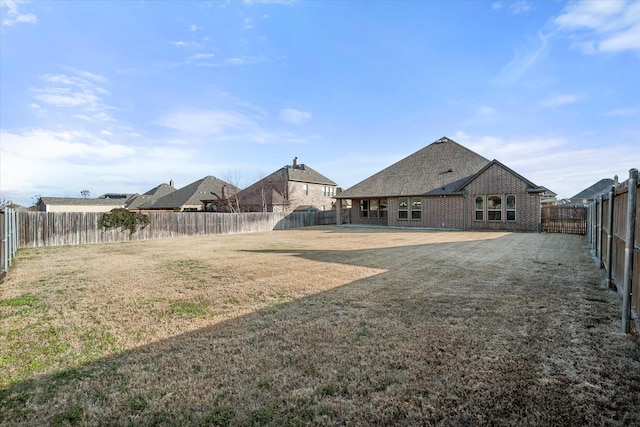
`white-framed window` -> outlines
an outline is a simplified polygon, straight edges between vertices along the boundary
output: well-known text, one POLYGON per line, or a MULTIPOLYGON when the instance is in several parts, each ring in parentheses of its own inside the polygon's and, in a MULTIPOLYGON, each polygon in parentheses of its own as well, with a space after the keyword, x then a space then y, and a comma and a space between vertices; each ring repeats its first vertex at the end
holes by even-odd
POLYGON ((403 220, 407 220, 408 218, 408 213, 409 199, 407 198, 399 198, 398 201, 398 219, 403 220))
POLYGON ((476 195, 474 201, 475 221, 502 221, 506 218, 506 221, 516 221, 516 195, 510 194, 506 195, 476 195))
POLYGON ((308 195, 308 184, 303 184, 303 193, 304 195, 308 195))
POLYGON ((335 193, 334 187, 328 186, 323 186, 323 196, 328 197, 333 197, 335 193))
POLYGON ((484 221, 484 196, 478 195, 475 198, 475 220, 478 221, 484 221))
POLYGON ((509 221, 516 221, 516 196, 514 195, 507 195, 506 198, 506 220, 509 221))
POLYGON ((487 217, 488 221, 502 221, 502 197, 499 195, 488 195, 487 198, 487 217))
POLYGON ((422 207, 422 202, 421 198, 411 198, 411 219, 415 220, 417 219, 421 219, 422 207))

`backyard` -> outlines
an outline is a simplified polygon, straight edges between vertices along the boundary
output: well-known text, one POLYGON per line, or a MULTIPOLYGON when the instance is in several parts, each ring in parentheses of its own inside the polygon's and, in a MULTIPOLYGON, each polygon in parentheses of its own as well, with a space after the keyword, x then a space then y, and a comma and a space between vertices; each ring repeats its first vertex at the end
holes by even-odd
POLYGON ((640 343, 637 330, 629 336, 620 332, 620 295, 603 288, 603 272, 594 265, 584 236, 528 233, 460 232, 326 226, 275 232, 181 238, 96 245, 20 249, 10 274, 0 286, 0 425, 352 425, 640 425, 640 343))

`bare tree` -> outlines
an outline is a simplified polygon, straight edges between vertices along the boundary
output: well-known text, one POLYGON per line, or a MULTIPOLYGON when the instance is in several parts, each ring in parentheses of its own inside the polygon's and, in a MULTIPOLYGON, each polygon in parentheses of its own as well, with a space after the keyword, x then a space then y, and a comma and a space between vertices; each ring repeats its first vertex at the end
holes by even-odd
POLYGON ((90 191, 88 189, 84 189, 80 191, 81 195, 83 196, 81 197, 85 199, 89 197, 90 195, 90 191))
POLYGON ((38 206, 37 205, 38 203, 41 198, 41 194, 35 194, 35 195, 31 197, 32 207, 38 206))
MULTIPOLYGON (((237 188, 239 191, 241 187, 241 173, 236 169, 232 169, 234 170, 229 170, 226 174, 225 181, 237 188)), ((226 199, 228 206, 229 211, 236 213, 241 212, 239 200, 237 196, 238 191, 236 191, 231 195, 226 195, 226 199)))
POLYGON ((0 207, 5 207, 9 206, 13 204, 11 200, 6 198, 2 195, 0 195, 0 207))

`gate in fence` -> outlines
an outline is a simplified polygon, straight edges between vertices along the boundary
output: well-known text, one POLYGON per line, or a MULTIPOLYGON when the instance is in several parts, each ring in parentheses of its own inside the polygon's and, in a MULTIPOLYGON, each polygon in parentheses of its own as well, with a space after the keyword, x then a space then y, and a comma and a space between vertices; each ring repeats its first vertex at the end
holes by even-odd
POLYGON ((576 207, 556 206, 542 207, 541 214, 542 231, 552 233, 578 234, 585 235, 587 231, 587 208, 580 206, 576 207))

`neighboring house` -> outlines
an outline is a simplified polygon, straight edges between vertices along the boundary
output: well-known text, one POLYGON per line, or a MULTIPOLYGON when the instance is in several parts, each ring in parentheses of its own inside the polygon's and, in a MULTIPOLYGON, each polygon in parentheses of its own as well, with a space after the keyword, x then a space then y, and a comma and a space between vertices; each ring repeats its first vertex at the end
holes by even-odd
POLYGON ((126 207, 131 210, 142 210, 146 209, 158 200, 163 197, 177 190, 173 187, 173 181, 170 181, 169 185, 164 183, 157 186, 152 189, 141 195, 137 195, 130 200, 126 207))
POLYGON ((547 189, 538 186, 496 160, 490 161, 450 139, 444 137, 338 194, 336 199, 352 199, 351 223, 356 224, 370 224, 400 227, 419 227, 449 229, 486 230, 540 231, 541 196, 547 189))
POLYGON ((569 204, 576 205, 586 205, 594 201, 600 194, 609 192, 612 185, 618 185, 618 178, 616 175, 613 180, 608 178, 602 179, 591 186, 583 190, 569 199, 569 204))
POLYGON ((195 211, 230 211, 234 210, 235 203, 233 197, 238 191, 236 187, 224 181, 212 176, 207 176, 184 187, 169 193, 159 198, 154 203, 142 205, 144 210, 195 211))
POLYGON ((124 208, 129 199, 123 198, 74 198, 52 197, 41 197, 38 201, 36 205, 38 211, 49 212, 108 212, 116 208, 124 208))
POLYGON ((548 189, 544 189, 546 190, 541 194, 541 206, 553 206, 557 204, 558 204, 557 195, 558 194, 548 189))
POLYGON ((236 195, 241 211, 246 212, 292 212, 301 209, 305 211, 318 210, 328 210, 332 209, 336 192, 337 184, 305 164, 299 164, 295 157, 292 165, 287 165, 283 167, 241 191, 236 195))

